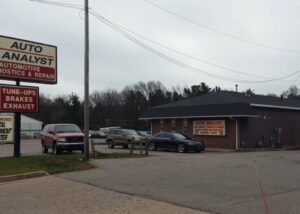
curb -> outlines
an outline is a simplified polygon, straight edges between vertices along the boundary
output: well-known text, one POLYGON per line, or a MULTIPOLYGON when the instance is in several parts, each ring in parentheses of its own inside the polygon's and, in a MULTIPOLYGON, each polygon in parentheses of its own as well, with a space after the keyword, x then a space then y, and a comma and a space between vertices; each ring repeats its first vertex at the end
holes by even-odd
POLYGON ((36 171, 38 172, 33 172, 20 174, 4 176, 0 176, 0 183, 2 182, 6 182, 18 180, 32 178, 40 177, 44 176, 48 176, 49 174, 47 172, 43 171, 36 171))

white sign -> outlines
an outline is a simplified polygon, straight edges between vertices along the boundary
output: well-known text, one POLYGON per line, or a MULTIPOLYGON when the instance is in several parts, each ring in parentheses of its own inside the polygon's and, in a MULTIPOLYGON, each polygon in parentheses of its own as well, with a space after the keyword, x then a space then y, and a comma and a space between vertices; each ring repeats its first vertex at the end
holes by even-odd
POLYGON ((12 115, 0 115, 0 144, 3 143, 7 143, 14 142, 14 116, 12 115))
POLYGON ((57 84, 57 49, 55 46, 24 40, 3 36, 0 35, 0 78, 12 80, 20 80, 30 82, 36 82, 52 84, 57 84))

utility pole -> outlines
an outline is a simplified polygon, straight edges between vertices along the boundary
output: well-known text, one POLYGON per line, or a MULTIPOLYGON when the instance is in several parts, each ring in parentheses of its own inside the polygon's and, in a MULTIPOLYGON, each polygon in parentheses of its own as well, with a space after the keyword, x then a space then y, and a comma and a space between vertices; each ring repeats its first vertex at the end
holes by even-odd
POLYGON ((89 11, 88 0, 85 0, 84 8, 85 16, 85 48, 84 55, 85 53, 84 60, 84 160, 87 161, 89 160, 89 11))

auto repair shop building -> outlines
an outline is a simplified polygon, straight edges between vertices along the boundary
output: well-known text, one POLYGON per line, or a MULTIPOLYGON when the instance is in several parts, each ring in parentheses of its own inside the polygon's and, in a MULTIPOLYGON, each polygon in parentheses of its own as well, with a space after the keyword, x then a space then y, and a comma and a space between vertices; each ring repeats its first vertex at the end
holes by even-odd
POLYGON ((211 92, 207 94, 153 107, 146 110, 140 117, 140 119, 151 121, 151 130, 153 135, 161 131, 174 131, 183 133, 195 140, 203 141, 206 147, 213 148, 239 149, 243 148, 272 147, 280 145, 285 146, 300 146, 300 100, 260 95, 253 95, 229 91, 220 91, 216 92, 211 92))

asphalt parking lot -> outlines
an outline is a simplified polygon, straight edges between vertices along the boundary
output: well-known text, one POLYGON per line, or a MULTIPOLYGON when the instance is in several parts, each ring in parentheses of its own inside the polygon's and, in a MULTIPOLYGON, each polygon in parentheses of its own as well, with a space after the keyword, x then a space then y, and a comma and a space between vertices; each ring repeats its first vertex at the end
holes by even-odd
MULTIPOLYGON (((300 197, 300 151, 247 152, 233 152, 229 153, 211 152, 197 154, 195 153, 181 154, 174 152, 162 152, 151 152, 152 156, 147 158, 131 159, 122 159, 94 160, 91 162, 99 168, 91 170, 72 173, 59 174, 59 176, 75 181, 89 184, 103 188, 132 195, 153 199, 199 210, 217 213, 265 213, 260 192, 257 176, 253 163, 253 158, 256 162, 258 171, 262 179, 267 197, 267 201, 270 213, 299 213, 300 205, 298 202, 300 197)), ((103 148, 104 151, 108 150, 103 148)))
MULTIPOLYGON (((258 181, 258 175, 262 179, 270 213, 299 213, 300 207, 299 201, 300 195, 300 151, 242 152, 229 152, 225 153, 219 152, 189 153, 181 154, 175 152, 158 151, 150 152, 151 156, 146 158, 93 160, 91 162, 99 168, 90 170, 57 175, 77 182, 84 183, 114 191, 170 203, 181 206, 214 213, 265 213, 258 181), (259 174, 257 174, 252 161, 255 160, 259 174)), ((42 154, 39 141, 22 142, 22 155, 35 154, 42 154)), ((11 155, 13 145, 0 145, 0 156, 11 155)), ((96 146, 97 150, 103 152, 128 152, 128 150, 119 148, 111 150, 104 146, 96 146)), ((135 149, 135 153, 140 152, 135 149)))

